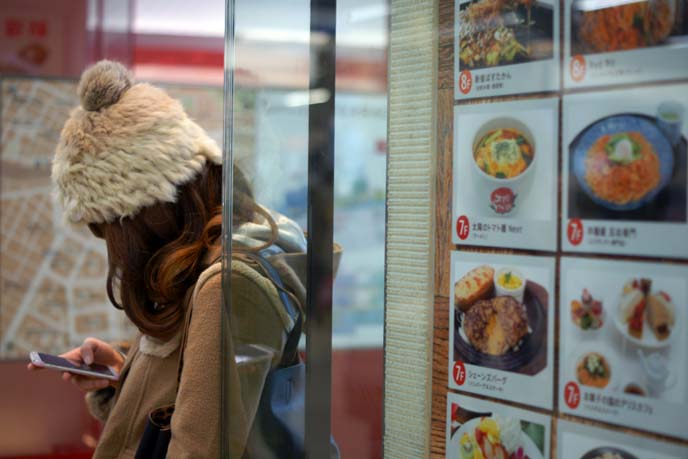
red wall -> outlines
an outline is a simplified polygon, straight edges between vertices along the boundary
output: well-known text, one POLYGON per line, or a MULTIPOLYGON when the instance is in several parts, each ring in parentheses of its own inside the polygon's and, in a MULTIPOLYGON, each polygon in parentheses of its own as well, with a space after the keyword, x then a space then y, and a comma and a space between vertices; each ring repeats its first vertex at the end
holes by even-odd
POLYGON ((382 458, 383 388, 383 349, 349 350, 341 350, 333 352, 332 393, 332 431, 340 450, 342 459, 375 459, 382 458))
MULTIPOLYGON (((28 372, 25 368, 27 362, 0 362, 0 457, 71 458, 90 457, 90 450, 84 443, 97 434, 98 427, 96 422, 90 418, 83 401, 83 394, 72 384, 61 381, 58 373, 52 371, 28 372)), ((366 350, 340 350, 333 353, 332 407, 333 411, 332 430, 342 454, 342 459, 377 459, 382 457, 382 402, 383 356, 382 349, 366 350)))
POLYGON ((74 385, 61 381, 58 373, 52 371, 28 372, 26 368, 26 362, 0 362, 0 455, 10 457, 34 455, 40 457, 63 452, 73 458, 77 453, 88 451, 82 440, 82 435, 92 431, 95 424, 90 418, 84 404, 83 395, 74 385))

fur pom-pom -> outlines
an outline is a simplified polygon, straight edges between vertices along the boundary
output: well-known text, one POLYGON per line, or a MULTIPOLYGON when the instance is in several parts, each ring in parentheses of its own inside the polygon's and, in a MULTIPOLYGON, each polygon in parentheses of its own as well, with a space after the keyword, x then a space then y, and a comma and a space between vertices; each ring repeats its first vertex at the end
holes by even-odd
POLYGON ((123 93, 132 85, 132 79, 130 74, 126 67, 117 62, 106 60, 101 60, 83 72, 77 90, 83 108, 88 111, 96 111, 104 107, 110 106, 118 101, 123 93))

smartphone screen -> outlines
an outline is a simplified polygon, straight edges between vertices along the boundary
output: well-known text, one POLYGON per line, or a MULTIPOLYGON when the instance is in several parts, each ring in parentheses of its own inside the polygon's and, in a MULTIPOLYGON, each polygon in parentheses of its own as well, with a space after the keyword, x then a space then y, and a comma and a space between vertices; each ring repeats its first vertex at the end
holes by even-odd
POLYGON ((105 377, 109 379, 113 379, 117 376, 111 369, 106 366, 98 364, 87 365, 82 363, 81 364, 58 356, 37 352, 36 354, 40 357, 41 361, 47 366, 68 371, 72 371, 81 374, 87 374, 96 377, 105 377))

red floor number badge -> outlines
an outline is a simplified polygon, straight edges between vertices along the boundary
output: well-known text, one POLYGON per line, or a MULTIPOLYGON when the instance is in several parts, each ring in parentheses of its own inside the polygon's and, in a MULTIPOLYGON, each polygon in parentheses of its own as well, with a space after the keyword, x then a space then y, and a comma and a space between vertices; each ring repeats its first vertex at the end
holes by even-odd
POLYGON ((583 239, 583 225, 581 219, 571 219, 568 224, 567 229, 567 236, 570 243, 575 246, 579 245, 583 239))
POLYGON ((460 240, 465 240, 468 238, 470 230, 470 223, 468 217, 462 214, 457 220, 456 228, 457 234, 460 240))
POLYGON ((453 377, 456 384, 460 386, 465 383, 466 375, 466 371, 463 362, 458 361, 454 363, 453 372, 453 377))
POLYGON ((472 87, 472 76, 471 71, 465 70, 460 73, 459 77, 459 81, 458 83, 459 89, 462 94, 467 94, 471 91, 472 87))
POLYGON ((585 78, 586 70, 586 62, 584 57, 580 55, 575 55, 572 59, 570 63, 570 70, 571 78, 576 82, 580 82, 585 78))
POLYGON ((581 398, 580 387, 574 382, 570 382, 566 384, 564 391, 565 402, 568 407, 572 409, 576 409, 579 406, 581 398))

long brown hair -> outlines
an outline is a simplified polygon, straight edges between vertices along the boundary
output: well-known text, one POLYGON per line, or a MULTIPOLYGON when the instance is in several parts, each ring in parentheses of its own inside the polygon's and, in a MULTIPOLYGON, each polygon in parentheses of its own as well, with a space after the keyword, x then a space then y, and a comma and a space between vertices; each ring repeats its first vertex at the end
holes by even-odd
MULTIPOLYGON (((169 338, 181 325, 184 315, 183 300, 187 291, 194 285, 205 266, 204 258, 213 245, 219 244, 222 228, 222 167, 217 165, 206 165, 197 178, 179 188, 176 203, 159 203, 145 208, 135 217, 101 225, 89 225, 94 234, 105 239, 108 252, 107 294, 114 306, 124 311, 128 317, 143 334, 162 339, 169 338)), ((233 177, 233 225, 251 221, 258 208, 245 175, 235 166, 233 177)))

